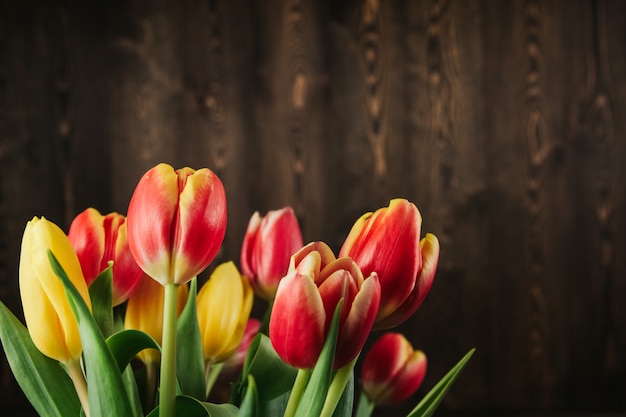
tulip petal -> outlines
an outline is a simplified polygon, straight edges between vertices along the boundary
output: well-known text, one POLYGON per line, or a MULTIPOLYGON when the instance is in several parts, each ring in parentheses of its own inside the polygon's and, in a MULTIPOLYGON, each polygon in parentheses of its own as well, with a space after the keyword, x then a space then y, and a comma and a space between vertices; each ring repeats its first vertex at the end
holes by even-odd
POLYGON ((184 186, 180 194, 179 209, 179 222, 176 228, 173 249, 172 270, 175 282, 179 284, 184 283, 204 270, 215 257, 223 241, 225 234, 226 214, 226 198, 223 186, 219 178, 210 169, 204 168, 198 170, 187 176, 184 186))
POLYGON ((416 285, 407 298, 404 303, 388 316, 374 325, 375 329, 386 329, 394 327, 405 321, 414 314, 421 305, 430 290, 432 286, 437 268, 440 250, 439 242, 435 235, 428 233, 420 243, 423 260, 422 267, 416 280, 416 285))
POLYGON ((349 363, 361 350, 370 333, 380 305, 381 291, 380 283, 376 274, 373 274, 367 278, 352 301, 349 312, 340 330, 334 365, 334 369, 338 369, 349 363))
POLYGON ((287 363, 295 367, 303 369, 313 367, 319 356, 325 339, 324 328, 326 317, 321 297, 315 284, 310 276, 304 275, 295 270, 280 281, 271 315, 269 329, 271 342, 278 355, 287 363))
POLYGON ((171 269, 171 256, 170 247, 172 240, 172 222, 178 209, 178 176, 171 166, 162 163, 151 169, 142 177, 137 186, 129 204, 127 216, 127 230, 130 249, 140 267, 151 277, 164 285, 170 280, 171 269))

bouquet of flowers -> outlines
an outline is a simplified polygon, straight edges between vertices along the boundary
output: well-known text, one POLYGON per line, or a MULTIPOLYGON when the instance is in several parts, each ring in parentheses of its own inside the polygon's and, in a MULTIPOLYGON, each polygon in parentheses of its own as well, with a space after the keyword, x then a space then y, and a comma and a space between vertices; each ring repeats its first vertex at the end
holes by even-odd
MULTIPOLYGON (((26 327, 0 302, 0 338, 15 378, 40 416, 135 417, 370 416, 375 406, 405 400, 418 389, 426 372, 426 356, 392 328, 407 320, 418 308, 431 288, 439 257, 439 241, 430 233, 420 240, 421 216, 416 206, 405 199, 393 199, 388 206, 364 215, 356 221, 337 256, 325 242, 303 243, 297 219, 291 207, 251 216, 241 249, 240 272, 232 261, 219 264, 199 290, 196 277, 212 263, 226 234, 226 194, 220 179, 209 169, 174 168, 160 163, 143 175, 132 196, 126 216, 116 213, 103 215, 91 207, 75 217, 67 234, 47 219, 34 217, 26 226, 22 242, 19 271, 19 284, 26 327), (368 338, 373 330, 385 331, 364 356, 360 377, 355 378, 355 365, 368 338), (266 300, 267 312, 261 319, 250 317, 255 296, 266 300), (228 382, 229 396, 223 401, 212 400, 212 388, 228 382)), ((410 412, 410 417, 431 416, 470 357, 471 349, 410 412)))

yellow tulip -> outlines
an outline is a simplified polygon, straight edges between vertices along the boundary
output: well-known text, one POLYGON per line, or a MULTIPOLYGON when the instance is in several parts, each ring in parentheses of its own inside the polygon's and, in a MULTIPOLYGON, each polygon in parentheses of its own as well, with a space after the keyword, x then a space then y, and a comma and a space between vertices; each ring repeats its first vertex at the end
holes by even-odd
POLYGON ((242 340, 253 303, 253 291, 247 279, 240 274, 233 262, 227 262, 218 266, 212 274, 210 278, 202 287, 198 294, 197 301, 198 320, 201 334, 204 358, 207 363, 217 363, 225 361, 236 351, 242 340))
POLYGON ((19 286, 26 324, 31 337, 36 347, 45 355, 66 364, 81 358, 82 346, 77 322, 69 304, 63 284, 53 271, 48 258, 48 250, 52 251, 69 278, 87 304, 91 309, 91 304, 87 287, 78 258, 66 234, 55 224, 44 218, 35 217, 26 224, 22 242, 19 269, 19 286))
MULTIPOLYGON (((164 297, 164 287, 154 280, 145 275, 141 280, 138 286, 128 301, 124 321, 124 328, 139 330, 151 336, 160 346, 162 342, 164 297)), ((159 363, 160 359, 160 352, 154 349, 145 349, 139 353, 138 357, 146 364, 152 364, 159 363)), ((185 284, 178 287, 178 296, 177 313, 179 316, 185 305, 188 294, 188 288, 185 284)))

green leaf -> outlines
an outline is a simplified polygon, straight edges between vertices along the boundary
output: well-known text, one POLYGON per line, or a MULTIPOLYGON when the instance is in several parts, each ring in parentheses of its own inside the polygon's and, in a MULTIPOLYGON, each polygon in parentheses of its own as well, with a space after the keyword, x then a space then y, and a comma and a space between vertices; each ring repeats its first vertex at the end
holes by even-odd
POLYGON ((422 400, 406 417, 430 417, 435 411, 460 373, 475 351, 475 349, 471 349, 435 386, 431 390, 422 400))
POLYGON ((242 372, 242 379, 243 383, 237 383, 234 387, 233 397, 233 402, 237 404, 245 387, 249 375, 253 375, 257 388, 260 402, 266 402, 278 397, 290 390, 296 378, 297 369, 286 364, 282 361, 273 348, 270 340, 266 335, 259 333, 254 338, 249 347, 242 372))
POLYGON ((0 300, 0 338, 10 367, 20 387, 40 417, 77 416, 81 408, 80 402, 69 377, 58 362, 42 354, 33 343, 26 328, 0 300))
POLYGON ((137 355, 142 350, 149 348, 160 350, 159 344, 150 336, 142 331, 132 329, 128 329, 113 334, 106 339, 106 343, 117 363, 120 371, 123 371, 137 355))
POLYGON ((177 322, 177 354, 176 363, 178 380, 181 385, 183 394, 188 395, 203 401, 206 397, 206 386, 204 368, 204 360, 202 346, 202 340, 199 328, 197 313, 197 306, 196 302, 197 294, 197 280, 195 277, 191 282, 188 299, 186 305, 177 322))
POLYGON ((141 398, 138 389, 138 387, 134 372, 131 366, 127 366, 125 370, 122 373, 122 378, 124 385, 126 391, 130 402, 130 404, 134 411, 134 416, 143 416, 143 408, 141 398))
POLYGON ((109 266, 96 277, 89 287, 89 292, 92 305, 92 315, 99 328, 106 338, 114 332, 114 321, 112 303, 112 262, 109 262, 109 266))
POLYGON ((319 417, 325 401, 331 381, 332 371, 338 335, 339 319, 342 302, 341 299, 337 306, 323 347, 319 357, 313 369, 310 379, 298 404, 295 415, 297 417, 319 417))
POLYGON ((259 416, 259 397, 255 381, 253 375, 248 375, 248 380, 246 392, 239 410, 238 417, 255 417, 259 416))
POLYGON ((61 280, 65 288, 69 303, 77 320, 82 343, 85 368, 89 388, 88 397, 91 417, 126 416, 134 416, 134 409, 131 407, 117 362, 108 348, 103 336, 85 302, 70 280, 52 252, 47 250, 53 271, 61 280))
MULTIPOLYGON (((238 408, 231 404, 216 404, 203 402, 192 397, 182 395, 176 397, 175 410, 176 417, 236 417, 238 412, 238 408)), ((145 417, 159 417, 159 407, 157 407, 145 417)))

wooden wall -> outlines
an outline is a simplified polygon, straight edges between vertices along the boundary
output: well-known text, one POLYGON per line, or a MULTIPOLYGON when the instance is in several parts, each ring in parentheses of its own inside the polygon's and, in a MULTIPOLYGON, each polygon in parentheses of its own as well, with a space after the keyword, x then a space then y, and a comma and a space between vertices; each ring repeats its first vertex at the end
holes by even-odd
MULTIPOLYGON (((219 260, 238 260, 241 241, 251 213, 292 205, 298 214, 306 241, 325 240, 337 251, 358 215, 386 205, 391 197, 405 197, 415 202, 423 214, 423 230, 437 234, 443 247, 435 285, 421 310, 400 329, 429 356, 428 389, 472 346, 478 351, 444 403, 443 410, 498 411, 626 411, 626 184, 626 2, 619 0, 287 0, 281 1, 201 0, 58 1, 1 0, 0 9, 0 297, 14 312, 20 310, 16 276, 20 241, 25 223, 33 216, 45 216, 67 229, 72 217, 88 206, 125 213, 130 196, 141 174, 161 160, 176 166, 210 167, 223 178, 229 201, 229 227, 219 260)), ((0 363, 0 400, 10 405, 22 401, 5 360, 0 363)))

